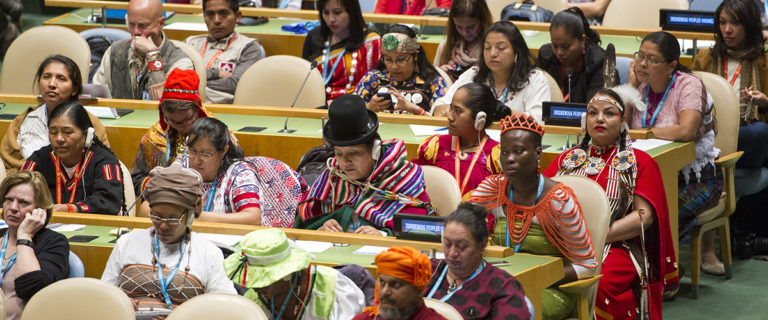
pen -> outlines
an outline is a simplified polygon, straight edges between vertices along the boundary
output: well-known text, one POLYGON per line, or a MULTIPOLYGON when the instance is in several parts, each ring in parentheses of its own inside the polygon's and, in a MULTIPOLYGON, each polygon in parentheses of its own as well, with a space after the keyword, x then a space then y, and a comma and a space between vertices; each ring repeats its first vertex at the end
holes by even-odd
POLYGON ((449 129, 448 127, 445 127, 441 128, 435 129, 435 131, 444 131, 449 129))

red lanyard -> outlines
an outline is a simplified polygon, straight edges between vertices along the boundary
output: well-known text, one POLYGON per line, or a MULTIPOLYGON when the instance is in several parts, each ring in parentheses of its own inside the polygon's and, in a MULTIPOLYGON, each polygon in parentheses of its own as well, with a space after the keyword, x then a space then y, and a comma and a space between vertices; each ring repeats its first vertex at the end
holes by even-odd
POLYGON ((464 191, 468 182, 468 180, 477 161, 482 151, 485 144, 488 139, 488 136, 485 136, 482 140, 471 161, 467 171, 464 177, 463 182, 460 178, 460 162, 459 155, 461 151, 459 140, 461 140, 457 137, 453 137, 454 142, 455 160, 455 177, 457 182, 462 181, 460 185, 460 191, 462 195, 464 195, 464 191))
MULTIPOLYGON (((730 81, 730 85, 733 87, 737 78, 739 77, 741 69, 742 69, 742 65, 740 62, 731 80, 730 81)), ((729 58, 725 57, 724 62, 724 75, 723 75, 726 79, 727 81, 728 77, 728 59, 729 58)))
MULTIPOLYGON (((67 190, 71 190, 70 199, 67 203, 73 203, 76 193, 77 184, 82 177, 86 164, 91 157, 93 153, 89 150, 86 154, 83 160, 77 165, 72 179, 70 184, 66 186, 67 190)), ((62 184, 66 184, 66 178, 63 173, 61 169, 61 164, 57 156, 51 151, 51 156, 55 165, 56 173, 56 197, 57 204, 65 204, 62 201, 62 184)))
MULTIPOLYGON (((219 49, 219 50, 209 61, 206 66, 206 69, 209 69, 217 58, 223 53, 236 38, 237 34, 235 33, 230 39, 227 43, 226 47, 223 49, 219 49)), ((203 58, 207 48, 208 41, 206 40, 205 44, 202 49, 201 52, 201 58, 203 58)))

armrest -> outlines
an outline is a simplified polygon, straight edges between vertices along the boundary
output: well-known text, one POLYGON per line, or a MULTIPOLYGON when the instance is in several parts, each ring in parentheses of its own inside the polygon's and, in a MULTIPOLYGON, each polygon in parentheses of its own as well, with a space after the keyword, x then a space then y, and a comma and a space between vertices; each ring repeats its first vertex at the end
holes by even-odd
POLYGON ((582 279, 578 280, 561 285, 558 288, 563 291, 569 293, 578 294, 584 292, 588 289, 594 284, 603 276, 599 274, 590 278, 582 279))
POLYGON ((743 151, 738 151, 733 153, 723 156, 720 157, 714 161, 715 165, 722 167, 734 167, 736 163, 740 158, 743 154, 743 151))

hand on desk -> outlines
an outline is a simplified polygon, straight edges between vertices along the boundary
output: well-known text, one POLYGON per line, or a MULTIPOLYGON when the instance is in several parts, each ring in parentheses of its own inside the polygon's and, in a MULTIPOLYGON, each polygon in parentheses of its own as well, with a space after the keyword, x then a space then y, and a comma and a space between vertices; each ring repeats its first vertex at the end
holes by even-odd
POLYGON ((382 235, 382 232, 371 226, 361 226, 355 230, 354 233, 357 234, 379 235, 382 235))
POLYGON ((329 219, 319 228, 318 229, 319 231, 338 232, 344 232, 343 229, 338 222, 334 219, 329 219))

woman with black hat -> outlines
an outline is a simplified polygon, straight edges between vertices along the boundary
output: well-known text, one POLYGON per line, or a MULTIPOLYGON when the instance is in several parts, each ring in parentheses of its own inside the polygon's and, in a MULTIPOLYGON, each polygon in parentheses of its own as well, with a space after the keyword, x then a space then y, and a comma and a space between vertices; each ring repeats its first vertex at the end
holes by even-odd
POLYGON ((404 142, 398 138, 382 142, 377 132, 378 120, 375 113, 366 109, 364 100, 356 95, 344 95, 333 101, 329 108, 329 120, 323 129, 323 137, 334 147, 335 157, 328 160, 328 167, 313 184, 309 192, 304 195, 298 207, 298 220, 294 226, 299 228, 338 232, 352 232, 360 234, 391 234, 394 213, 430 214, 433 212, 426 190, 422 171, 420 167, 406 160, 407 154, 404 142))

